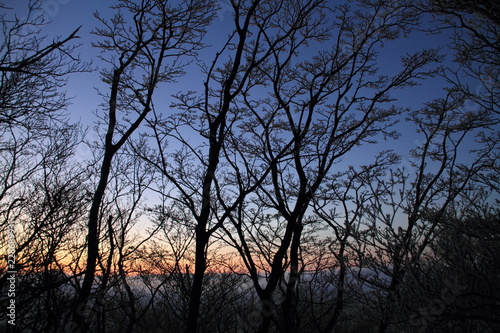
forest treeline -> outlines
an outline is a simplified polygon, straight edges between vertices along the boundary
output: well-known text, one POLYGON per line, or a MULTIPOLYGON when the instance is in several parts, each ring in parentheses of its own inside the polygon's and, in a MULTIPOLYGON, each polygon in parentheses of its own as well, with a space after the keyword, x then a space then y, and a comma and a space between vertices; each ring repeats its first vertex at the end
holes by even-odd
POLYGON ((94 47, 101 51, 91 64, 79 52, 87 46, 79 30, 63 32, 61 38, 42 37, 47 21, 41 10, 44 1, 29 0, 28 15, 21 17, 2 4, 0 54, 0 181, 1 293, 0 326, 15 332, 500 332, 500 292, 499 121, 500 7, 495 1, 429 0, 411 1, 243 0, 120 0, 106 12, 95 13, 94 47), (94 98, 103 102, 97 111, 85 110, 85 118, 93 113, 95 126, 89 129, 69 116, 76 107, 66 93, 67 78, 89 72, 103 80, 94 98), (408 50, 396 47, 407 38, 429 39, 449 35, 448 46, 408 50), (221 8, 225 16, 225 33, 210 38, 221 8), (433 87, 434 96, 418 93, 424 86, 433 87), (194 80, 188 90, 180 90, 184 79, 194 80), (421 104, 405 106, 405 97, 421 104), (396 53, 400 62, 385 61, 396 53))

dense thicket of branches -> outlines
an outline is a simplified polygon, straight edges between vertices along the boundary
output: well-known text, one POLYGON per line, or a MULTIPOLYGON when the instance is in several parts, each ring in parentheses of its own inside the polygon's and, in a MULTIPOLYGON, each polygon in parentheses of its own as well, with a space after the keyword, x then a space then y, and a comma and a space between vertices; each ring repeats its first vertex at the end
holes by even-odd
POLYGON ((95 97, 103 102, 96 113, 94 141, 87 140, 80 124, 69 121, 73 107, 64 93, 68 76, 92 69, 75 54, 79 29, 51 41, 43 37, 43 1, 32 0, 22 20, 4 5, 1 19, 3 36, 0 46, 0 229, 2 260, 0 326, 12 331, 77 332, 245 332, 491 332, 500 331, 499 190, 499 8, 495 3, 452 0, 407 1, 233 0, 222 4, 209 0, 118 0, 109 12, 96 13, 95 46, 102 51, 96 62, 103 84, 95 97), (406 38, 433 39, 437 36, 450 36, 449 46, 401 51, 397 46, 406 38), (420 86, 437 87, 431 97, 421 94, 420 86), (6 306, 16 301, 15 326, 6 306), (81 145, 87 145, 89 156, 75 154, 81 145), (11 276, 15 276, 15 297, 9 295, 11 276), (419 105, 407 105, 408 95, 419 105))

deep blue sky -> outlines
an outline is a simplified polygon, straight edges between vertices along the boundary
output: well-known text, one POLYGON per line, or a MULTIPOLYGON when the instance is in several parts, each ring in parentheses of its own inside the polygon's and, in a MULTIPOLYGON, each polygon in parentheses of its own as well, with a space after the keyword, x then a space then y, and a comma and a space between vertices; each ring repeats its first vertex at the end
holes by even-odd
MULTIPOLYGON (((47 43, 57 36, 66 36, 78 27, 82 26, 79 34, 82 45, 79 50, 82 59, 87 61, 92 60, 95 67, 104 66, 96 57, 98 51, 90 46, 90 42, 98 38, 90 33, 99 23, 93 16, 94 11, 100 11, 103 17, 110 17, 113 13, 107 8, 117 1, 79 0, 45 0, 43 4, 43 13, 52 22, 44 30, 47 35, 47 43)), ((105 93, 107 88, 100 83, 98 71, 70 76, 67 88, 68 96, 74 96, 73 104, 68 111, 73 119, 80 120, 87 125, 91 125, 96 119, 92 112, 96 110, 103 99, 96 94, 95 87, 101 87, 105 93)), ((384 71, 393 72, 397 71, 400 56, 404 53, 415 51, 423 47, 431 47, 442 46, 448 42, 448 36, 426 36, 421 33, 412 36, 408 39, 400 39, 390 44, 382 51, 379 65, 384 71)), ((419 87, 403 90, 398 93, 399 103, 404 106, 420 107, 422 103, 442 94, 442 80, 429 80, 419 87)), ((209 43, 216 44, 223 41, 224 27, 231 19, 231 14, 225 0, 220 0, 221 7, 210 30, 209 43)), ((16 14, 20 17, 25 16, 27 0, 19 1, 4 1, 6 6, 14 7, 16 14)), ((182 81, 176 88, 183 90, 201 88, 202 80, 193 80, 198 73, 190 73, 189 84, 182 85, 182 81)), ((405 132, 398 145, 413 146, 417 140, 413 130, 405 132)), ((171 92, 161 92, 162 97, 169 96, 171 92)), ((449 55, 448 60, 452 60, 449 55)), ((392 144, 390 148, 394 148, 392 144)))
MULTIPOLYGON (((109 5, 114 5, 118 1, 78 0, 43 0, 42 10, 43 14, 50 22, 43 30, 46 35, 46 44, 58 37, 65 37, 80 26, 79 36, 82 37, 77 41, 82 44, 78 50, 83 61, 93 61, 93 67, 98 69, 104 66, 97 57, 100 51, 90 46, 92 41, 96 41, 98 37, 90 33, 101 23, 92 15, 97 11, 105 18, 110 18, 115 12, 109 9, 109 5)), ((76 119, 80 119, 85 123, 89 124, 94 120, 92 114, 102 100, 96 93, 95 87, 102 87, 105 93, 106 87, 100 83, 98 70, 91 73, 85 73, 70 76, 67 88, 68 96, 74 96, 73 104, 70 108, 70 115, 76 119)), ((228 5, 221 1, 219 10, 211 28, 214 36, 220 37, 224 30, 223 26, 231 17, 228 5)), ((5 6, 14 9, 10 15, 16 14, 20 19, 27 16, 27 0, 8 0, 3 2, 5 6)), ((209 43, 217 43, 217 39, 209 43)))
MULTIPOLYGON (((109 18, 114 13, 107 8, 117 1, 79 0, 46 0, 45 14, 52 22, 44 30, 47 35, 47 43, 58 36, 66 36, 81 25, 79 34, 82 45, 79 50, 83 60, 88 61, 92 60, 95 67, 105 66, 96 57, 99 51, 89 46, 97 37, 89 33, 100 23, 92 16, 95 11, 101 12, 102 16, 109 18)), ((103 101, 94 88, 100 87, 105 94, 109 88, 102 84, 99 77, 99 71, 91 73, 85 73, 71 76, 67 86, 68 96, 74 96, 73 103, 69 108, 68 112, 73 120, 82 122, 82 124, 90 127, 98 120, 93 113, 103 101)), ((398 166, 412 171, 409 159, 409 150, 420 144, 422 138, 417 135, 413 126, 401 122, 398 126, 398 130, 402 133, 402 137, 396 141, 381 141, 376 147, 370 146, 359 147, 349 153, 340 165, 336 167, 337 171, 349 165, 367 164, 373 162, 377 151, 388 149, 393 149, 402 154, 403 158, 398 166)), ((415 33, 407 39, 401 39, 387 44, 385 49, 381 53, 379 65, 384 72, 393 73, 398 72, 400 56, 406 53, 411 53, 424 47, 429 48, 442 46, 446 50, 450 35, 430 36, 423 33, 415 33)), ((424 102, 429 102, 434 98, 444 96, 442 80, 426 80, 421 86, 397 91, 398 104, 404 107, 421 108, 424 102)), ((225 41, 226 31, 224 27, 231 23, 231 13, 225 3, 221 1, 221 7, 213 24, 209 29, 208 43, 219 45, 225 41)), ((172 87, 177 91, 158 91, 156 95, 167 102, 170 95, 180 90, 193 90, 202 88, 203 78, 197 68, 193 66, 196 71, 189 73, 189 78, 172 87)), ((17 1, 5 1, 6 6, 15 7, 17 15, 22 18, 25 13, 27 0, 17 1)), ((86 146, 80 146, 77 151, 77 155, 83 159, 91 157, 91 152, 86 146)), ((94 140, 98 139, 95 132, 91 128, 87 139, 94 140)), ((452 53, 448 52, 447 61, 451 62, 453 58, 452 53)), ((211 52, 207 61, 211 62, 215 53, 211 52)), ((311 48, 311 55, 316 50, 311 48)))

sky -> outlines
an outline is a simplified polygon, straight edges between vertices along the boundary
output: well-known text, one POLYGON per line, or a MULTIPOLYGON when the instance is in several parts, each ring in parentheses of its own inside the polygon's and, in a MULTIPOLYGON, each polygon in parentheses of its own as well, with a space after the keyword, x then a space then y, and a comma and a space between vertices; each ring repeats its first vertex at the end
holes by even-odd
MULTIPOLYGON (((96 37, 90 33, 99 23, 93 16, 94 12, 98 11, 105 17, 109 17, 113 14, 108 7, 117 1, 81 0, 44 0, 42 5, 43 15, 52 22, 43 29, 47 36, 47 42, 58 36, 65 36, 81 26, 79 33, 81 45, 79 51, 83 60, 87 61, 92 60, 96 69, 100 66, 99 62, 96 58, 98 51, 90 46, 90 42, 95 41, 96 37)), ((380 58, 380 68, 391 68, 398 59, 402 51, 409 52, 425 47, 441 46, 448 41, 448 36, 434 36, 430 38, 421 38, 414 36, 408 39, 399 39, 387 47, 380 58)), ((78 109, 97 108, 94 88, 100 84, 97 72, 83 74, 75 75, 70 79, 70 83, 67 88, 70 95, 76 96, 75 102, 78 101, 78 109)), ((216 43, 224 31, 224 24, 231 20, 231 13, 226 0, 219 0, 220 8, 210 29, 213 37, 209 37, 212 44, 216 43)), ((422 100, 422 93, 428 96, 435 90, 435 86, 426 85, 414 93, 406 93, 405 98, 411 105, 422 100)), ((20 17, 26 16, 27 0, 4 0, 3 3, 8 7, 14 8, 14 12, 20 17)))
MULTIPOLYGON (((69 96, 73 97, 73 104, 69 109, 71 117, 75 120, 79 120, 89 125, 94 118, 92 114, 103 100, 96 93, 96 88, 106 91, 106 86, 101 83, 98 72, 103 65, 97 58, 100 51, 90 46, 91 42, 96 41, 98 37, 90 33, 101 24, 93 15, 97 10, 104 18, 109 18, 115 13, 108 7, 117 3, 117 1, 81 0, 44 0, 41 7, 44 17, 51 23, 44 27, 43 32, 46 36, 47 43, 58 37, 64 37, 80 27, 78 34, 80 38, 77 42, 82 44, 77 51, 83 61, 91 61, 95 70, 91 73, 83 73, 71 75, 66 89, 69 96)), ((219 3, 220 7, 211 28, 213 35, 219 37, 224 33, 224 24, 232 17, 227 3, 222 0, 219 3)), ((28 0, 11 0, 1 1, 6 7, 15 9, 11 12, 21 18, 26 17, 28 0)), ((216 37, 211 43, 217 43, 216 37)))
MULTIPOLYGON (((92 15, 97 11, 109 18, 113 12, 109 10, 108 6, 116 3, 116 1, 80 0, 44 0, 42 6, 43 15, 52 22, 44 28, 44 32, 47 36, 46 43, 59 36, 64 37, 81 26, 79 33, 80 38, 78 42, 83 44, 78 48, 83 61, 92 61, 95 71, 91 73, 83 73, 71 75, 66 88, 68 96, 73 97, 72 104, 67 111, 73 121, 79 121, 86 126, 92 126, 97 119, 92 113, 99 109, 99 105, 104 100, 97 94, 96 87, 105 93, 109 88, 102 84, 99 77, 98 70, 103 65, 98 58, 98 50, 90 46, 91 42, 96 40, 97 36, 90 33, 99 23, 92 15)), ((399 58, 401 54, 414 51, 424 47, 437 47, 447 45, 450 36, 443 35, 429 37, 422 33, 417 33, 406 39, 399 39, 389 44, 382 50, 379 62, 380 67, 385 71, 393 72, 397 70, 399 58)), ((426 81, 422 86, 403 90, 398 92, 398 104, 405 107, 420 108, 423 102, 442 95, 443 80, 426 81)), ((219 43, 225 39, 219 37, 225 33, 225 25, 229 24, 231 19, 231 12, 226 0, 219 0, 220 8, 209 31, 208 42, 214 44, 219 43)), ((397 143, 398 146, 405 146, 404 150, 419 143, 419 139, 415 134, 414 130, 403 131, 402 136, 397 143)), ((26 14, 26 8, 27 0, 11 0, 3 2, 6 6, 14 8, 14 12, 20 17, 26 14)), ((197 73, 189 73, 187 83, 175 86, 181 90, 193 90, 193 84, 197 84, 197 88, 201 88, 202 80, 195 80, 197 73)), ((365 156, 361 154, 357 155, 349 154, 353 164, 362 162, 365 156), (358 157, 360 161, 355 161, 358 157)), ((381 142, 381 149, 387 144, 389 149, 394 147, 392 143, 381 142)), ((171 94, 162 92, 163 97, 171 94)), ((447 60, 452 60, 449 55, 447 60)))
MULTIPOLYGON (((89 126, 90 130, 87 139, 92 140, 97 140, 97 136, 92 128, 97 119, 94 113, 104 101, 97 93, 96 87, 106 93, 109 88, 101 82, 98 71, 99 67, 104 65, 97 58, 99 51, 89 45, 98 38, 90 33, 99 23, 92 15, 97 11, 108 18, 113 14, 107 7, 116 1, 80 0, 47 0, 42 3, 43 14, 52 22, 43 29, 47 36, 46 43, 56 38, 66 36, 76 29, 81 26, 79 33, 81 46, 79 50, 83 61, 93 61, 94 72, 70 75, 66 89, 68 95, 73 97, 72 104, 68 109, 68 113, 72 120, 81 122, 85 126, 89 126)), ((402 126, 401 130, 402 136, 398 141, 382 141, 374 147, 361 147, 349 154, 337 168, 341 169, 348 165, 368 164, 375 160, 375 150, 395 149, 403 154, 399 167, 412 168, 408 156, 408 151, 421 143, 421 139, 415 132, 414 128, 402 126)), ((397 71, 400 56, 405 53, 410 53, 424 47, 428 48, 446 46, 450 40, 450 35, 427 36, 423 33, 416 33, 406 39, 399 39, 387 45, 382 51, 380 56, 379 65, 384 71, 393 72, 397 71)), ((416 109, 422 107, 423 103, 443 95, 443 80, 427 80, 423 85, 397 92, 399 105, 416 109)), ((220 8, 210 29, 209 43, 217 45, 225 40, 221 36, 227 35, 225 28, 231 19, 231 13, 226 2, 220 2, 220 8)), ((201 90, 202 79, 196 80, 196 76, 201 74, 197 72, 188 74, 188 78, 174 88, 182 90, 192 90, 195 83, 201 90)), ((14 8, 17 16, 22 17, 26 14, 26 6, 27 0, 15 1, 3 1, 6 6, 14 8)), ((83 159, 91 157, 91 152, 88 147, 82 145, 77 150, 77 156, 83 159)), ((177 91, 165 92, 161 91, 162 99, 177 91)), ((448 55, 447 61, 451 61, 452 57, 448 55)), ((316 50, 311 49, 311 54, 316 50)))
MULTIPOLYGON (((92 37, 90 34, 95 25, 96 21, 93 17, 93 13, 97 10, 106 10, 106 6, 102 6, 109 1, 101 1, 91 0, 87 1, 75 0, 48 0, 43 2, 42 8, 44 17, 51 22, 43 28, 43 32, 46 36, 46 44, 59 37, 63 38, 81 26, 78 36, 82 37, 77 41, 82 44, 77 52, 81 54, 82 60, 95 62, 95 58, 97 54, 96 50, 89 46, 89 42, 92 37)), ((96 109, 100 100, 97 98, 94 87, 101 85, 98 75, 95 71, 94 73, 83 73, 69 76, 66 88, 68 96, 72 97, 72 105, 68 110, 72 119, 88 122, 93 118, 92 111, 96 109)), ((4 1, 5 6, 13 8, 19 18, 24 18, 27 14, 27 0, 15 1, 4 1)))

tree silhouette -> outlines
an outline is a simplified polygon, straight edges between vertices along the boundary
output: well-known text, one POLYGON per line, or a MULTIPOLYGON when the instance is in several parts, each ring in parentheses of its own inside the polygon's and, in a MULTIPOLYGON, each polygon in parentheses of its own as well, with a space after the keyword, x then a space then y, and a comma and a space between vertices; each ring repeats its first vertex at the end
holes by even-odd
POLYGON ((167 2, 144 1, 140 3, 124 0, 114 7, 118 12, 110 22, 96 14, 103 27, 96 30, 95 34, 106 39, 94 45, 111 54, 109 58, 101 58, 110 65, 112 69, 101 71, 102 80, 110 86, 109 95, 104 95, 107 101, 104 122, 107 128, 103 144, 103 154, 98 184, 94 192, 89 215, 87 240, 88 246, 85 276, 73 312, 73 319, 76 329, 84 331, 88 330, 88 324, 85 320, 84 311, 93 286, 99 249, 100 208, 106 189, 114 156, 137 129, 152 109, 153 95, 159 83, 174 81, 182 72, 182 64, 180 58, 191 55, 201 46, 200 41, 203 35, 203 29, 210 21, 212 5, 211 1, 199 1, 185 2, 174 6, 167 2), (119 123, 119 112, 124 112, 123 123, 119 123), (131 20, 133 24, 127 24, 126 20, 131 20))
POLYGON ((27 18, 20 19, 3 5, 0 57, 0 235, 7 262, 1 264, 1 326, 7 325, 9 276, 16 269, 16 330, 89 332, 143 332, 147 331, 200 332, 287 332, 498 331, 498 259, 498 128, 498 6, 488 1, 347 1, 335 4, 326 0, 231 0, 222 3, 209 0, 118 0, 108 11, 94 14, 98 26, 93 32, 102 85, 95 96, 103 100, 96 113, 92 140, 78 123, 69 122, 70 101, 64 92, 67 76, 92 69, 75 55, 79 28, 51 41, 41 35, 46 23, 40 11, 45 2, 29 1, 27 18), (433 49, 417 47, 444 32, 451 36, 450 44, 433 49), (408 52, 399 48, 406 37, 422 39, 408 52), (89 155, 77 154, 84 143, 89 147, 89 155), (14 244, 17 265, 10 266, 14 244))

